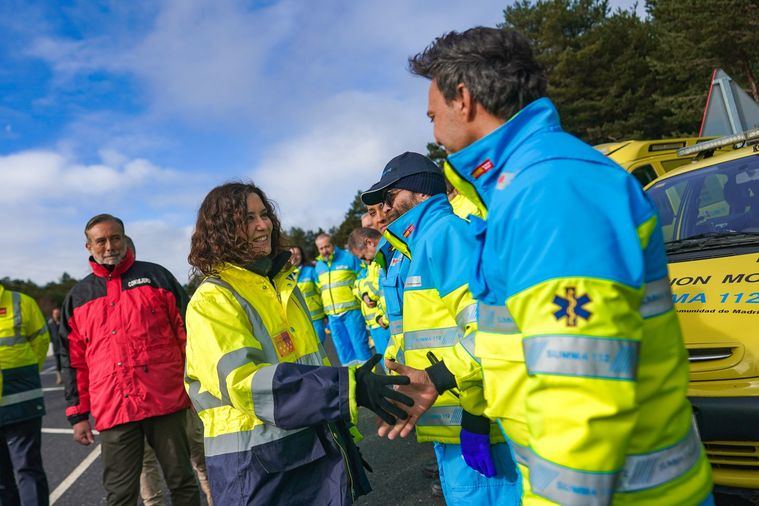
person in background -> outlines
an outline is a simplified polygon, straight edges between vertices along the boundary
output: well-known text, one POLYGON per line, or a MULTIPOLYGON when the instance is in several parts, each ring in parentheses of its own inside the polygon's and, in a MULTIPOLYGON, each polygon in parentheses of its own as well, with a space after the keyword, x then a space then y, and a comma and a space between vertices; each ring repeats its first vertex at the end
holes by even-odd
POLYGON ((373 223, 374 221, 372 216, 367 212, 361 216, 361 227, 364 228, 373 228, 373 223))
POLYGON ((50 335, 43 315, 36 301, 27 295, 6 289, 0 284, 0 503, 4 506, 37 505, 46 506, 49 502, 49 489, 41 454, 41 439, 42 419, 45 411, 40 372, 45 361, 50 342, 50 335))
POLYGON ((320 234, 315 241, 319 256, 315 265, 316 283, 321 295, 325 313, 328 317, 330 331, 337 354, 342 365, 355 365, 367 360, 371 357, 368 341, 368 335, 360 308, 360 301, 354 296, 353 287, 361 268, 361 263, 355 256, 333 245, 331 237, 327 234, 320 234))
POLYGON ((316 277, 313 264, 308 260, 303 249, 299 246, 290 247, 291 257, 289 262, 296 267, 295 272, 298 286, 305 300, 314 328, 321 343, 324 343, 326 336, 326 316, 323 306, 321 296, 316 286, 316 277))
POLYGON ((59 329, 61 318, 61 309, 57 307, 52 309, 50 318, 47 322, 48 329, 50 336, 50 341, 55 361, 55 368, 56 384, 58 385, 62 384, 60 350, 59 329))
POLYGON ((361 302, 361 309, 364 316, 366 326, 369 331, 375 346, 376 352, 384 355, 390 337, 388 326, 385 322, 380 301, 380 280, 382 268, 379 263, 373 261, 376 254, 378 245, 382 237, 378 231, 372 228, 360 228, 352 231, 348 239, 348 248, 351 253, 365 262, 366 266, 357 277, 354 287, 354 293, 361 302))
POLYGON ((200 505, 199 493, 190 461, 190 450, 186 429, 189 400, 183 385, 186 334, 183 320, 188 297, 172 274, 160 265, 135 260, 133 250, 128 250, 123 221, 109 214, 99 214, 90 219, 85 226, 86 248, 90 254, 92 273, 74 286, 64 300, 61 328, 61 357, 67 405, 66 414, 73 427, 74 440, 85 446, 95 442, 89 419, 90 412, 95 419, 102 447, 103 479, 108 505, 136 504, 138 499, 145 439, 154 450, 171 494, 172 504, 200 505))
POLYGON ((228 183, 212 189, 205 197, 199 209, 188 261, 203 279, 190 301, 187 313, 188 340, 186 381, 190 396, 203 421, 208 471, 214 502, 219 505, 258 504, 350 504, 370 490, 358 449, 354 444, 349 425, 357 423, 358 405, 369 408, 390 424, 407 413, 388 401, 392 400, 408 405, 408 399, 390 387, 408 382, 407 378, 375 375, 371 370, 381 357, 377 355, 360 367, 332 367, 315 333, 305 303, 292 274, 294 267, 289 261, 290 253, 281 246, 282 230, 272 204, 261 189, 251 183, 228 183))

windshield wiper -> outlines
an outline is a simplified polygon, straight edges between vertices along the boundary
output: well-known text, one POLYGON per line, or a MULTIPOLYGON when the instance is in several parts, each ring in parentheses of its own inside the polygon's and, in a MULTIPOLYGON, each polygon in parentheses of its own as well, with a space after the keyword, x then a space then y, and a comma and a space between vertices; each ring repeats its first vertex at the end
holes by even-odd
POLYGON ((759 233, 755 232, 708 232, 665 243, 666 249, 668 253, 691 249, 707 248, 745 242, 750 242, 759 241, 759 233))

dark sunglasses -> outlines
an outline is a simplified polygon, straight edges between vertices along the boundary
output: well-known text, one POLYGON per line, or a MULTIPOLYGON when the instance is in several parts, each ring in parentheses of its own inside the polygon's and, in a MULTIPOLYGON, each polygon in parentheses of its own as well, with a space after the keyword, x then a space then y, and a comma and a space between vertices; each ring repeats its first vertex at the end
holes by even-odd
POLYGON ((397 189, 393 189, 389 190, 385 193, 383 203, 388 206, 392 208, 394 201, 397 196, 402 190, 403 189, 395 188, 397 189))

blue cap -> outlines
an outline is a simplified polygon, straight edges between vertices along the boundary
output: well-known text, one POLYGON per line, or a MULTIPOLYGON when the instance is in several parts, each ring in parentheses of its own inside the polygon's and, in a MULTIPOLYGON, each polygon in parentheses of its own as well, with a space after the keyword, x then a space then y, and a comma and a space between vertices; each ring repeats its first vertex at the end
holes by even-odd
POLYGON ((360 196, 362 201, 365 205, 374 205, 382 202, 387 191, 393 188, 401 187, 408 190, 432 195, 445 192, 445 182, 443 174, 440 168, 426 156, 413 152, 406 152, 390 160, 383 170, 381 179, 360 196))

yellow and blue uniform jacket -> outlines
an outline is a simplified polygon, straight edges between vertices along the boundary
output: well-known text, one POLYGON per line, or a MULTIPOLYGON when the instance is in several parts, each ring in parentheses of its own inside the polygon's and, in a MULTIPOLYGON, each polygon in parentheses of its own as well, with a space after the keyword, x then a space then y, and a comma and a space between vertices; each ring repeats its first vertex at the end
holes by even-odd
POLYGON ((40 372, 45 360, 50 341, 49 332, 43 315, 34 299, 24 294, 7 290, 0 284, 0 427, 43 416, 45 412, 40 372))
MULTIPOLYGON (((472 355, 476 325, 476 303, 468 287, 468 259, 474 244, 467 231, 467 222, 454 215, 445 195, 431 196, 401 216, 388 227, 385 233, 386 240, 396 249, 383 286, 389 311, 392 305, 391 328, 395 329, 385 356, 419 369, 425 369, 437 361, 443 361, 459 380, 458 391, 446 391, 427 412, 421 416, 416 425, 417 438, 420 442, 429 441, 458 444, 462 412, 462 407, 474 415, 482 415, 485 401, 482 396, 480 367, 472 355)), ((502 439, 497 426, 492 424, 491 437, 497 441, 502 439)))
POLYGON ((295 272, 298 287, 306 302, 310 314, 311 320, 322 320, 325 316, 321 295, 317 288, 315 270, 313 266, 309 265, 303 265, 296 269, 295 272))
POLYGON ((215 503, 236 504, 244 498, 254 498, 256 504, 313 502, 320 504, 349 502, 370 490, 358 452, 352 440, 349 424, 357 421, 354 368, 329 367, 329 362, 314 332, 307 306, 297 287, 292 268, 285 269, 287 253, 276 258, 272 267, 257 265, 249 269, 229 264, 223 265, 215 276, 207 277, 193 295, 187 310, 187 344, 186 389, 203 423, 206 461, 215 503))
POLYGON ((318 257, 315 267, 316 285, 321 294, 324 310, 327 315, 338 315, 348 311, 360 309, 360 302, 354 295, 353 288, 358 274, 361 270, 361 264, 359 259, 342 249, 335 247, 332 255, 326 259, 321 256, 318 257))
POLYGON ((365 320, 368 329, 375 329, 381 326, 377 319, 383 317, 383 307, 381 304, 380 286, 379 285, 382 267, 376 262, 372 262, 360 271, 354 284, 354 296, 361 302, 361 310, 365 320), (376 305, 370 308, 363 300, 364 295, 367 295, 370 300, 374 301, 376 305))
POLYGON ((513 442, 525 481, 525 504, 698 504, 712 491, 711 470, 692 422, 691 407, 685 395, 688 382, 687 357, 671 296, 663 238, 653 203, 629 174, 590 147, 561 130, 556 109, 546 97, 528 105, 499 129, 449 157, 445 173, 464 196, 477 203, 487 221, 473 219, 470 228, 478 243, 470 286, 480 305, 474 354, 481 360, 487 417, 502 420, 502 428, 513 442))

